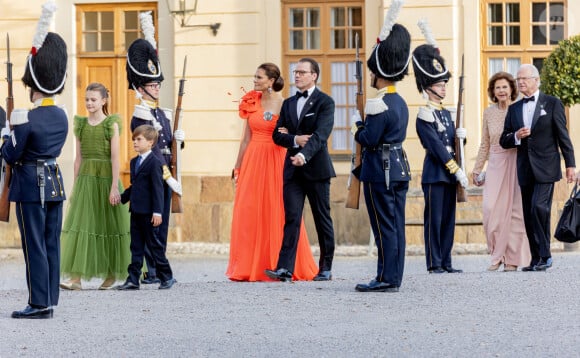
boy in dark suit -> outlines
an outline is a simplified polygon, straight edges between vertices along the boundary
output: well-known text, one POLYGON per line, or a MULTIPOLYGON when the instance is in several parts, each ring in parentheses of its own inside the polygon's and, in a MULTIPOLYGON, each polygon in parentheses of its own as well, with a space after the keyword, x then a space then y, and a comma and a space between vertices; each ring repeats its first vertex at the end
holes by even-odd
POLYGON ((157 274, 161 281, 159 289, 170 289, 175 282, 170 265, 165 255, 164 249, 155 232, 162 223, 163 199, 163 178, 160 160, 152 152, 152 147, 156 144, 158 137, 158 131, 151 125, 141 125, 134 129, 132 138, 134 149, 139 155, 131 160, 130 167, 131 184, 121 195, 122 204, 130 201, 131 223, 131 248, 132 258, 131 263, 128 267, 128 277, 124 284, 116 288, 120 290, 134 290, 139 289, 139 281, 146 246, 150 251, 155 262, 157 274))

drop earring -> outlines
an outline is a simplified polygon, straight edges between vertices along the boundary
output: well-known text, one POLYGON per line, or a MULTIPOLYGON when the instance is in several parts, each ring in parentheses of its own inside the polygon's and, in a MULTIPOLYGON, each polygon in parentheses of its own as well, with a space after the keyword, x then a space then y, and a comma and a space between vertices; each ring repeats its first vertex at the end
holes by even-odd
POLYGON ((269 92, 267 93, 272 93, 272 87, 268 87, 267 91, 269 92))

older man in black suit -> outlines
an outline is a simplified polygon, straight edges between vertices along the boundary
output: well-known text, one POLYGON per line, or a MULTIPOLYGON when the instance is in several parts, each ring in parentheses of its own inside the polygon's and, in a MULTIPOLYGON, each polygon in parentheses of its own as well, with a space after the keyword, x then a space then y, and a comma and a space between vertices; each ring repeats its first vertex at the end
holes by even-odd
POLYGON ((284 166, 284 175, 283 194, 285 214, 284 236, 276 270, 265 270, 267 276, 282 281, 291 281, 295 263, 297 246, 305 199, 307 196, 311 207, 320 247, 319 273, 314 277, 314 281, 327 281, 332 279, 331 271, 335 245, 332 219, 330 215, 330 178, 336 176, 328 151, 327 142, 333 127, 335 106, 333 99, 316 88, 316 82, 319 76, 319 67, 317 62, 310 58, 301 58, 294 70, 294 82, 300 92, 284 101, 276 127, 273 133, 273 139, 276 144, 288 148, 284 166))
POLYGON ((501 146, 505 148, 517 147, 517 173, 522 195, 525 226, 530 246, 532 259, 529 266, 523 268, 523 271, 544 271, 552 266, 552 260, 550 248, 550 215, 555 182, 562 179, 562 175, 559 148, 563 156, 566 168, 566 179, 569 184, 575 179, 575 161, 573 148, 566 125, 566 119, 563 104, 559 99, 545 94, 539 91, 540 80, 537 68, 530 64, 524 64, 519 69, 517 75, 518 87, 524 98, 509 107, 500 141, 501 146))

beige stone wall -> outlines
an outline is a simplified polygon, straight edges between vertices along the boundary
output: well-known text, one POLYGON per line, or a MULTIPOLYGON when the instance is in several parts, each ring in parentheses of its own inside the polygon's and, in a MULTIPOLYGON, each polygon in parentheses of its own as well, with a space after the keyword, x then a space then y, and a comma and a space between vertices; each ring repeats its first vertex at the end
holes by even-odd
MULTIPOLYGON (((177 241, 229 242, 233 192, 228 176, 235 160, 243 123, 237 116, 237 100, 242 94, 241 87, 251 90, 254 71, 260 63, 268 61, 280 64, 282 55, 281 2, 272 0, 199 0, 196 14, 189 19, 191 24, 222 23, 216 37, 206 28, 182 28, 171 16, 164 0, 158 0, 159 20, 159 51, 166 80, 161 102, 170 108, 174 103, 184 55, 189 56, 182 120, 187 139, 183 153, 184 213, 173 215, 171 239, 177 241)), ((481 132, 481 114, 485 105, 480 103, 481 64, 479 58, 481 47, 479 17, 479 0, 407 0, 398 20, 411 31, 413 47, 425 42, 416 24, 419 19, 425 17, 429 20, 435 37, 454 77, 450 82, 445 106, 455 107, 457 99, 457 81, 461 55, 465 54, 465 115, 469 141, 466 148, 468 172, 473 167, 481 132)), ((43 0, 20 2, 0 0, 3 10, 0 16, 0 35, 10 31, 14 66, 16 107, 28 107, 27 94, 19 82, 43 0)), ((411 117, 406 145, 413 173, 407 208, 407 236, 409 244, 421 244, 423 202, 420 187, 420 171, 424 153, 416 135, 414 123, 418 107, 425 103, 417 91, 412 74, 398 85, 398 90, 409 104, 411 117)), ((332 211, 338 243, 368 243, 369 230, 364 201, 358 211, 343 208, 349 162, 334 162, 339 177, 332 181, 331 190, 332 211)), ((55 29, 69 45, 69 80, 59 102, 65 104, 70 113, 74 112, 76 87, 74 20, 74 4, 68 0, 57 0, 59 7, 55 29)), ((479 197, 474 192, 469 204, 458 204, 457 242, 483 242, 479 197)), ((370 52, 391 0, 365 0, 366 52, 370 52)), ((11 224, 0 223, 0 247, 17 247, 20 241, 13 214, 11 224)), ((72 187, 73 140, 68 140, 61 158, 68 193, 72 187)), ((580 136, 580 110, 577 106, 570 110, 570 131, 573 140, 580 136)), ((556 192, 552 224, 556 221, 557 209, 568 194, 568 185, 559 182, 556 192)), ((315 230, 307 207, 306 222, 311 242, 316 243, 315 230)), ((74 3, 139 2, 132 0, 75 0, 74 3)), ((568 6, 568 19, 580 18, 580 10, 568 6)), ((578 24, 568 21, 569 34, 577 33, 578 24)), ((0 37, 0 58, 4 58, 5 44, 0 37)), ((0 98, 6 97, 6 87, 0 84, 0 98)), ((367 87, 367 96, 372 97, 375 91, 367 87)), ((175 7, 177 0, 168 0, 175 7)))

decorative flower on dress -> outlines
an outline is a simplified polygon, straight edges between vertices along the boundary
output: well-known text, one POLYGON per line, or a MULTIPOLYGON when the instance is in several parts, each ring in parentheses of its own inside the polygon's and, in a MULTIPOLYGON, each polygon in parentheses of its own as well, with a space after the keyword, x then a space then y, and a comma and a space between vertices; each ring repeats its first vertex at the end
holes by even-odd
POLYGON ((258 100, 262 97, 262 92, 252 90, 244 95, 241 100, 239 106, 239 114, 241 118, 247 118, 250 113, 255 113, 258 109, 258 100))

